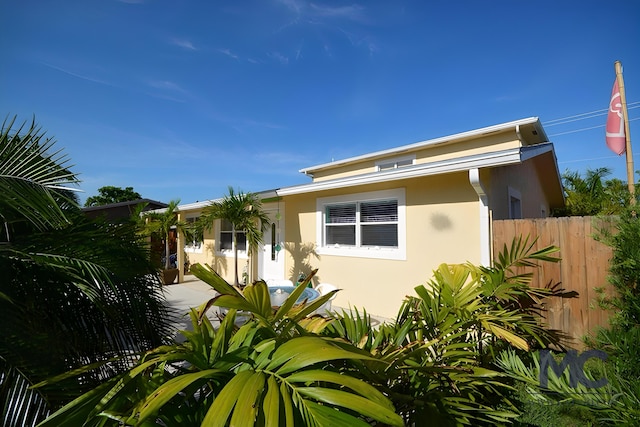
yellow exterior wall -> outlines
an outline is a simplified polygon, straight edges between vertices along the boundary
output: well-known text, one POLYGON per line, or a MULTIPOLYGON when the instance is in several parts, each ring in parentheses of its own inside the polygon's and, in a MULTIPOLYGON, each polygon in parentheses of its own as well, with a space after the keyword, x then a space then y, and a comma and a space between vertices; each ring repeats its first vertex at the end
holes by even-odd
POLYGON ((457 173, 395 182, 298 195, 285 197, 287 252, 286 266, 287 274, 295 278, 301 268, 308 266, 319 269, 316 284, 321 282, 330 283, 342 289, 334 301, 333 306, 345 307, 354 306, 367 309, 369 313, 394 318, 404 297, 415 293, 412 288, 429 280, 434 269, 441 263, 479 262, 480 254, 478 197, 470 184, 466 173, 457 173), (406 200, 406 260, 392 260, 326 255, 309 255, 308 248, 316 244, 316 198, 389 189, 404 188, 406 200))
POLYGON ((522 146, 514 131, 493 134, 475 138, 470 140, 448 144, 442 144, 409 152, 403 152, 347 164, 328 169, 320 170, 313 173, 313 181, 317 182, 359 175, 376 171, 376 163, 384 159, 388 160, 409 155, 416 155, 415 164, 443 161, 461 157, 477 155, 516 148, 522 146))
MULTIPOLYGON (((228 282, 233 283, 235 279, 235 266, 234 262, 235 258, 232 256, 223 256, 216 253, 216 228, 219 224, 214 224, 214 227, 209 230, 205 230, 203 243, 200 250, 192 251, 194 252, 179 251, 179 256, 187 259, 190 265, 198 263, 203 265, 207 264, 214 268, 218 274, 228 282)), ((180 211, 179 218, 182 222, 189 216, 198 216, 201 210, 191 210, 189 211, 180 211)), ((241 255, 239 257, 238 269, 240 281, 242 277, 243 270, 247 264, 248 258, 241 255)), ((178 248, 184 248, 184 236, 180 236, 178 244, 178 248)), ((179 257, 177 265, 182 265, 179 257)))
POLYGON ((521 196, 522 218, 537 218, 550 215, 549 202, 545 194, 533 159, 521 164, 499 167, 490 170, 490 207, 493 219, 497 220, 504 219, 509 219, 509 187, 519 192, 521 196), (544 211, 547 215, 542 215, 544 211))
MULTIPOLYGON (((184 251, 182 256, 186 258, 190 264, 200 263, 201 264, 207 264, 214 268, 217 273, 229 283, 235 282, 235 257, 231 254, 222 255, 216 252, 217 243, 216 238, 219 225, 219 221, 217 221, 212 228, 204 231, 204 240, 200 250, 192 251, 184 251)), ((249 256, 240 252, 238 259, 238 274, 241 281, 245 268, 249 275, 250 281, 256 280, 257 271, 257 257, 252 261, 249 256)), ((199 216, 202 209, 194 209, 196 210, 181 211, 178 218, 183 221, 190 216, 199 216)), ((278 203, 264 203, 262 207, 265 210, 278 210, 278 203)), ((178 247, 184 247, 184 237, 182 236, 178 247)))

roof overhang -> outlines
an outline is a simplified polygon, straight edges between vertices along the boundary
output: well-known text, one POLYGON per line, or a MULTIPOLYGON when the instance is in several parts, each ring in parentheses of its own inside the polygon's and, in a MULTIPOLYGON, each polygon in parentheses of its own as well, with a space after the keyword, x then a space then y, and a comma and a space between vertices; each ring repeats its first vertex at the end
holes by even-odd
MULTIPOLYGON (((537 145, 517 148, 490 153, 480 154, 440 161, 415 165, 386 171, 382 171, 347 177, 282 188, 277 190, 278 195, 283 196, 328 190, 400 180, 434 175, 466 171, 476 168, 485 168, 517 164, 550 152, 555 165, 555 156, 553 146, 550 142, 537 145)), ((556 165, 555 170, 558 182, 559 178, 556 165)))
POLYGON ((299 172, 309 175, 319 171, 377 158, 401 154, 431 147, 456 143, 466 140, 480 137, 491 134, 509 131, 515 132, 519 140, 525 145, 538 144, 547 142, 548 138, 537 116, 486 127, 452 135, 424 141, 385 150, 370 153, 354 157, 313 166, 299 170, 299 172))
POLYGON ((545 192, 549 201, 551 208, 559 208, 565 206, 565 198, 561 175, 558 168, 555 152, 551 143, 547 143, 540 146, 528 147, 523 148, 523 161, 532 160, 535 167, 538 173, 542 188, 545 192), (544 148, 548 145, 548 149, 544 148))
MULTIPOLYGON (((188 204, 182 204, 177 207, 177 212, 183 212, 187 211, 200 210, 207 206, 211 205, 213 203, 224 201, 224 197, 219 198, 196 202, 188 204)), ((267 190, 263 191, 252 193, 258 196, 262 200, 276 199, 278 197, 278 193, 274 190, 267 190)), ((165 209, 157 209, 151 212, 156 212, 160 213, 165 211, 165 209)))
POLYGON ((144 198, 146 199, 139 199, 121 202, 113 203, 103 205, 84 207, 81 209, 86 212, 103 210, 121 207, 128 206, 135 206, 141 204, 154 205, 159 207, 157 208, 165 207, 168 205, 163 202, 158 201, 144 198))

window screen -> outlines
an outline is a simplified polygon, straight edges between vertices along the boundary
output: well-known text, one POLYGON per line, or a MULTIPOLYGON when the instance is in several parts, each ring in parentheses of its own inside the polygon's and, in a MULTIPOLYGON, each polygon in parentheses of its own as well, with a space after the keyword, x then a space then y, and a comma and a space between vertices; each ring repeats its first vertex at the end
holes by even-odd
POLYGON ((365 201, 357 203, 333 205, 326 206, 325 213, 325 245, 332 245, 392 247, 398 247, 398 200, 378 200, 376 201, 365 201))

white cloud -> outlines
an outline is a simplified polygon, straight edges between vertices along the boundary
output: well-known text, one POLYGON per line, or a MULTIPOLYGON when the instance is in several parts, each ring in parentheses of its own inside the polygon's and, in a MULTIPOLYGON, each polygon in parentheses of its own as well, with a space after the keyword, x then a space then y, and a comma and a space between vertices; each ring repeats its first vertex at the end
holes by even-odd
POLYGON ((117 87, 117 85, 107 81, 97 78, 85 74, 81 74, 77 72, 64 68, 45 62, 39 62, 45 66, 50 68, 61 72, 74 77, 95 83, 115 87, 117 87))
POLYGON ((187 101, 181 97, 191 98, 191 93, 176 83, 166 80, 152 80, 145 83, 151 87, 159 90, 147 94, 149 95, 158 98, 180 103, 184 103, 187 101))
POLYGON ((175 39, 175 38, 171 40, 171 43, 176 46, 183 48, 183 49, 195 51, 198 50, 193 44, 192 42, 186 39, 175 39))
POLYGON ((364 11, 365 11, 364 7, 357 5, 334 7, 319 5, 311 2, 309 5, 310 15, 317 17, 342 18, 357 21, 364 21, 365 19, 364 11))
POLYGON ((164 89, 168 90, 182 93, 186 93, 187 91, 185 90, 177 84, 173 82, 169 81, 150 81, 148 82, 149 86, 159 89, 164 89))
MULTIPOLYGON (((275 0, 296 16, 292 21, 280 27, 277 32, 284 31, 287 27, 300 26, 313 26, 315 35, 319 32, 340 33, 347 37, 352 46, 359 49, 365 49, 371 56, 378 51, 377 47, 363 31, 361 26, 371 24, 371 20, 367 14, 367 9, 363 6, 356 4, 341 6, 332 6, 317 2, 309 2, 305 0, 275 0)), ((331 47, 327 45, 326 36, 322 35, 319 38, 326 54, 331 56, 331 47)), ((300 47, 295 54, 296 59, 300 58, 300 47)))
POLYGON ((313 3, 302 0, 276 0, 281 4, 293 12, 299 17, 307 20, 323 18, 337 18, 363 22, 366 21, 365 7, 355 4, 347 6, 340 6, 336 7, 324 5, 319 3, 313 3))
POLYGON ((271 52, 267 55, 271 58, 278 61, 279 62, 284 65, 287 65, 289 62, 289 58, 285 56, 278 52, 271 52))
POLYGON ((279 2, 297 14, 300 14, 301 9, 304 7, 304 3, 300 1, 296 0, 278 0, 278 2, 279 2))
POLYGON ((239 60, 239 56, 235 54, 228 49, 224 48, 226 49, 218 49, 218 53, 219 52, 229 57, 237 60, 238 58, 239 60))

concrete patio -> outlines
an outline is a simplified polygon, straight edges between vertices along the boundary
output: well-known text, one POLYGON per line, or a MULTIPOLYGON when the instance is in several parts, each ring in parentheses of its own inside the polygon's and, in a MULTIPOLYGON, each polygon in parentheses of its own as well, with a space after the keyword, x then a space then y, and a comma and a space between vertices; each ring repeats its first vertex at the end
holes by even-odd
MULTIPOLYGON (((209 285, 192 275, 185 275, 184 279, 181 283, 162 286, 170 309, 176 314, 176 321, 174 324, 177 330, 191 330, 191 322, 188 314, 190 308, 199 306, 214 297, 216 293, 209 285)), ((214 326, 219 325, 219 318, 218 316, 220 312, 218 307, 211 307, 207 312, 207 316, 214 326)), ((393 320, 370 314, 374 326, 384 322, 390 322, 393 320)), ((332 310, 342 312, 343 308, 334 306, 333 305, 332 310)), ((177 340, 181 341, 181 337, 175 336, 177 340)))

